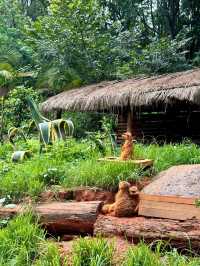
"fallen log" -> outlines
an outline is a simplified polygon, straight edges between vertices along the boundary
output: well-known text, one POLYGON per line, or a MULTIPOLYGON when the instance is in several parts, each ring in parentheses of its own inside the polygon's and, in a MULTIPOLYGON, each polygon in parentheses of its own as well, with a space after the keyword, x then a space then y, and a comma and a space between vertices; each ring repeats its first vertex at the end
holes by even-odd
POLYGON ((69 203, 54 202, 47 204, 40 204, 34 208, 35 212, 39 215, 40 219, 40 223, 46 228, 48 232, 55 234, 63 233, 76 234, 92 234, 93 232, 94 224, 97 218, 101 205, 100 201, 90 201, 86 202, 67 202, 69 203))
POLYGON ((92 234, 93 232, 94 224, 100 211, 101 203, 100 201, 89 201, 85 202, 53 202, 45 204, 41 204, 33 206, 25 206, 27 205, 21 206, 19 205, 14 208, 6 208, 4 207, 0 208, 0 218, 11 218, 17 214, 25 212, 29 209, 33 210, 39 217, 39 221, 42 225, 42 226, 46 228, 49 233, 56 234, 64 233, 69 234, 92 234))
POLYGON ((182 221, 166 219, 154 218, 137 217, 127 218, 121 218, 109 216, 99 215, 97 220, 94 226, 94 235, 101 235, 106 237, 111 236, 122 236, 134 243, 138 243, 141 239, 148 243, 152 243, 153 241, 158 240, 169 241, 171 246, 182 249, 191 248, 195 250, 200 249, 200 220, 195 219, 182 221))
POLYGON ((12 208, 0 207, 0 219, 4 219, 11 218, 17 214, 20 213, 21 209, 21 206, 19 205, 17 206, 12 208))

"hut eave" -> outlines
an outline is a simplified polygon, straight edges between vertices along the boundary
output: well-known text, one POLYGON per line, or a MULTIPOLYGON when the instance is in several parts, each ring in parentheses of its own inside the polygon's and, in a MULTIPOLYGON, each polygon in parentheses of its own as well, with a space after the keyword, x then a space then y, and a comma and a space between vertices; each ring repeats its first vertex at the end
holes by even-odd
POLYGON ((47 112, 62 110, 67 111, 100 111, 111 110, 128 107, 133 109, 138 107, 139 108, 144 106, 173 104, 175 102, 186 102, 191 104, 200 105, 200 68, 192 70, 170 74, 151 77, 130 79, 123 81, 109 81, 91 85, 63 92, 50 98, 41 105, 42 111, 47 112))

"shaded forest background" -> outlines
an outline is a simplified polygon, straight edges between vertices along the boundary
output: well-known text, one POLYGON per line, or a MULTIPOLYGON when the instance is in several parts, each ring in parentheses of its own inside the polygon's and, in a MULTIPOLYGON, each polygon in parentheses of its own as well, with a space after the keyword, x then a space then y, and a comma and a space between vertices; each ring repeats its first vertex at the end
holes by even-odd
POLYGON ((3 107, 7 117, 7 124, 18 126, 27 117, 27 112, 22 101, 27 93, 37 100, 39 91, 43 98, 71 88, 108 79, 123 79, 139 75, 152 75, 189 69, 200 65, 200 0, 81 0, 0 0, 0 91, 21 87, 17 90, 12 91, 12 95, 3 107))
POLYGON ((107 79, 121 79, 140 74, 157 74, 182 70, 200 65, 200 1, 196 0, 80 0, 0 0, 0 54, 1 86, 7 86, 17 78, 15 82, 37 88, 59 91, 83 84, 101 81, 107 79))

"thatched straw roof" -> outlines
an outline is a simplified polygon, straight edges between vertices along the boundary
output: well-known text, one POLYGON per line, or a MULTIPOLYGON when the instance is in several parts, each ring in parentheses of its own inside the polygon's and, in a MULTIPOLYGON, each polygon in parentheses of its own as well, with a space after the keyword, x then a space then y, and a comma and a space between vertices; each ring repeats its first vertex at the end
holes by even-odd
POLYGON ((108 81, 63 92, 50 98, 41 105, 41 109, 45 112, 56 110, 77 111, 95 111, 112 110, 116 108, 130 107, 131 108, 142 107, 154 105, 164 105, 171 104, 178 101, 183 101, 187 103, 196 104, 200 105, 200 69, 196 69, 187 71, 145 78, 140 78, 130 79, 123 81, 108 81))

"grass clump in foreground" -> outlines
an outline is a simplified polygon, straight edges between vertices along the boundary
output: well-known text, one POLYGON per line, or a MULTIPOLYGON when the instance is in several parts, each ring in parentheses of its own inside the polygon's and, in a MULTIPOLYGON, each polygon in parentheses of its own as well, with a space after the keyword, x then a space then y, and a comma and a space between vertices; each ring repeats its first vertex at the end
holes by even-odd
POLYGON ((45 234, 43 230, 39 227, 37 223, 37 219, 30 213, 25 214, 21 215, 10 221, 6 227, 0 230, 0 265, 4 265, 9 266, 13 265, 20 266, 28 266, 32 265, 43 266, 61 266, 61 259, 57 247, 53 244, 45 241, 45 234), (51 263, 54 262, 54 264, 51 263))
POLYGON ((81 238, 76 241, 73 246, 72 261, 72 266, 111 266, 113 265, 112 260, 113 262, 114 250, 113 245, 109 244, 108 241, 100 237, 92 239, 93 238, 81 238))
POLYGON ((128 252, 125 256, 122 266, 199 266, 200 264, 200 258, 194 258, 185 256, 178 253, 176 249, 171 249, 171 251, 169 251, 161 250, 162 242, 158 243, 155 252, 153 252, 150 247, 142 242, 141 243, 134 247, 129 248, 128 252))

